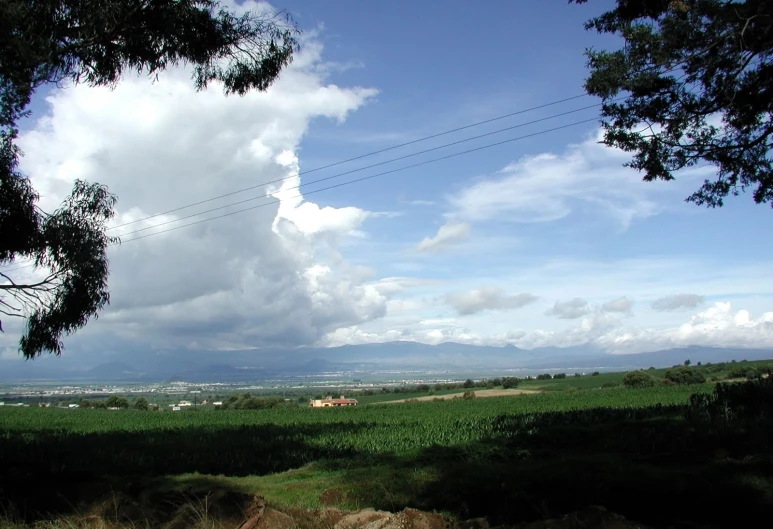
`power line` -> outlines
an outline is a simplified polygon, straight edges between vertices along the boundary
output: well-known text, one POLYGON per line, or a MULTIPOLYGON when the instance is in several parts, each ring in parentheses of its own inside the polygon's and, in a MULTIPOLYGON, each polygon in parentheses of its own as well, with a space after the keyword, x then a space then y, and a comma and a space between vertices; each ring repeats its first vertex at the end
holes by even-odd
MULTIPOLYGON (((584 107, 538 119, 460 140, 391 159, 330 176, 307 182, 288 188, 288 189, 297 189, 314 184, 334 179, 354 173, 424 154, 463 143, 541 122, 598 107, 600 104, 596 104, 584 107)), ((126 233, 121 236, 126 236, 130 235, 173 223, 178 222, 204 214, 265 198, 265 196, 259 196, 246 199, 210 209, 142 228, 126 233)), ((285 180, 293 176, 283 178, 277 181, 285 180)))
MULTIPOLYGON (((108 228, 110 230, 141 222, 164 215, 238 194, 296 177, 372 156, 478 126, 588 96, 588 94, 579 94, 573 96, 528 108, 434 134, 354 157, 299 173, 280 178, 175 208, 108 228)), ((600 106, 596 104, 539 119, 432 148, 327 177, 304 183, 291 189, 295 189, 390 163, 484 137, 585 110, 600 106)), ((168 224, 188 219, 203 214, 267 197, 263 196, 244 200, 215 208, 130 232, 123 235, 129 235, 168 224)), ((2 271, 6 273, 33 266, 31 263, 2 271)), ((341 186, 336 185, 306 193, 309 194, 341 186)), ((395 171, 389 171, 375 176, 391 173, 395 171)), ((273 201, 259 206, 277 203, 273 201)), ((255 207, 237 211, 247 211, 255 207)), ((414 165, 403 168, 398 170, 410 168, 414 165)), ((165 230, 157 233, 163 233, 170 230, 165 230)), ((363 179, 359 179, 351 182, 353 183, 363 179)), ((198 222, 178 227, 200 223, 198 222)), ((147 237, 143 236, 131 240, 147 237)), ((463 153, 475 151, 471 150, 463 153)), ((212 219, 223 217, 219 216, 212 219)))
POLYGON ((275 180, 266 182, 182 206, 108 228, 110 230, 115 229, 161 216, 237 194, 252 190, 291 178, 309 174, 315 172, 386 152, 425 141, 503 119, 577 99, 588 96, 587 93, 570 97, 499 116, 464 126, 427 136, 347 159, 275 180))
MULTIPOLYGON (((592 122, 597 120, 597 118, 591 118, 529 134, 468 150, 455 153, 441 157, 398 168, 334 185, 300 194, 289 198, 296 198, 360 182, 388 174, 440 161, 524 139, 586 123, 592 122)), ((133 238, 116 244, 122 244, 150 237, 183 228, 219 219, 278 203, 281 200, 273 200, 273 201, 212 217, 204 219, 133 238)))
MULTIPOLYGON (((441 157, 394 169, 348 181, 311 191, 305 193, 306 196, 312 194, 360 182, 396 172, 429 164, 497 146, 532 137, 590 122, 594 121, 598 118, 591 118, 564 125, 509 139, 460 152, 454 153, 441 157)), ((114 244, 108 246, 114 246, 118 244, 126 243, 187 227, 211 221, 278 203, 281 200, 272 200, 272 201, 247 208, 204 219, 144 235, 114 244)), ((171 222, 176 222, 191 217, 184 217, 184 218, 156 225, 129 233, 124 235, 129 235, 150 229, 162 226, 171 222)), ((33 266, 32 264, 26 265, 3 271, 6 273, 33 266)), ((314 183, 340 176, 344 174, 317 180, 309 183, 314 183)), ((301 198, 304 194, 299 194, 290 198, 301 198)), ((396 161, 409 157, 405 156, 391 161, 396 161)), ((212 211, 224 208, 220 207, 209 211, 212 211)), ((550 118, 545 118, 537 121, 543 121, 550 118)), ((235 203, 225 207, 236 205, 239 203, 235 203)), ((240 203, 250 201, 246 200, 240 203)))

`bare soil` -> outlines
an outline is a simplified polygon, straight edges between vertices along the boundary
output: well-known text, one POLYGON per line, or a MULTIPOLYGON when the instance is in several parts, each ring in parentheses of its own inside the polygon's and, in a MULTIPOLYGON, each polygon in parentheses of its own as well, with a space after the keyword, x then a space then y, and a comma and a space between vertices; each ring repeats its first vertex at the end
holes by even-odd
MULTIPOLYGON (((512 396, 524 394, 531 394, 540 393, 540 391, 533 390, 513 389, 480 389, 476 390, 472 390, 477 398, 512 396)), ((423 401, 444 400, 448 400, 456 398, 463 398, 464 392, 450 394, 426 396, 409 399, 402 399, 390 401, 379 402, 378 404, 387 404, 402 403, 408 401, 423 401)))

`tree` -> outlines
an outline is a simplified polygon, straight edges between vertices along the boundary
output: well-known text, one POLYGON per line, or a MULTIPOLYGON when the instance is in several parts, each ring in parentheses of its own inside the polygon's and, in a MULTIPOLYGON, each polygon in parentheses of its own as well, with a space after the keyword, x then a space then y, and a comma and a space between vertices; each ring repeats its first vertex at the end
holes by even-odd
POLYGON ((516 377, 503 377, 502 380, 501 384, 503 389, 506 389, 517 388, 519 384, 519 379, 516 377))
POLYGON ((200 91, 216 80, 223 85, 225 93, 243 95, 252 90, 267 90, 298 49, 298 29, 287 14, 256 11, 234 16, 215 0, 109 0, 98 2, 87 0, 3 0, 0 4, 0 234, 0 266, 24 259, 47 272, 44 279, 28 283, 15 282, 7 269, 0 274, 0 314, 27 320, 19 349, 26 358, 33 358, 45 351, 60 355, 63 347, 61 337, 82 327, 109 303, 107 246, 119 241, 106 235, 106 223, 113 217, 116 198, 102 185, 76 181, 71 195, 55 213, 47 214, 36 207, 39 197, 28 177, 19 172, 18 121, 30 114, 28 107, 37 88, 49 84, 60 86, 69 83, 114 87, 128 70, 155 76, 172 64, 192 64, 194 86, 200 91))
MULTIPOLYGON (((622 49, 615 51, 586 50, 590 74, 584 85, 588 93, 602 98, 602 123, 605 144, 633 153, 633 159, 625 165, 644 172, 644 181, 673 180, 675 171, 698 164, 710 164, 716 168, 716 178, 706 182, 685 201, 710 207, 721 207, 726 197, 754 187, 753 198, 756 203, 773 202, 773 170, 771 155, 773 128, 773 2, 766 0, 618 0, 616 8, 586 22, 586 28, 622 37, 625 43, 622 49)), ((588 0, 568 0, 580 4, 588 0)))
POLYGON ((143 397, 140 397, 135 400, 133 405, 134 409, 141 410, 148 410, 149 408, 149 404, 147 400, 143 397))
POLYGON ((647 373, 643 371, 633 371, 626 374, 623 379, 623 383, 626 387, 633 388, 641 388, 654 386, 654 379, 647 373))
POLYGON ((705 382, 705 376, 698 370, 690 368, 686 366, 681 366, 668 370, 664 375, 666 380, 674 384, 678 384, 682 385, 687 384, 696 384, 705 382))
POLYGON ((467 379, 462 385, 462 387, 466 389, 474 387, 474 381, 471 379, 467 379))
POLYGON ((689 367, 691 365, 691 361, 688 359, 684 361, 684 365, 685 367, 689 367))
POLYGON ((105 406, 109 408, 128 408, 129 404, 126 398, 115 395, 111 395, 105 402, 105 406))

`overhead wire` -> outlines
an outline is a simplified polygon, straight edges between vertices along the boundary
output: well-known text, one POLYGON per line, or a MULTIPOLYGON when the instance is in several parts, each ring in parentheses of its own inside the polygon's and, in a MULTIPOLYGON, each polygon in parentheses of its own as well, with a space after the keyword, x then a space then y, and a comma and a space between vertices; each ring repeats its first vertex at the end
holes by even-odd
POLYGON ((268 185, 281 182, 288 179, 305 175, 354 161, 381 154, 386 152, 471 128, 490 123, 518 115, 563 103, 584 97, 588 97, 588 94, 580 94, 575 96, 569 97, 540 105, 498 116, 474 123, 430 135, 350 158, 312 169, 289 175, 279 179, 272 180, 206 199, 181 206, 111 227, 110 230, 122 227, 179 211, 185 209, 256 189, 268 185))
MULTIPOLYGON (((597 120, 597 118, 592 118, 583 120, 533 133, 471 149, 455 153, 410 165, 363 177, 296 195, 288 198, 297 198, 320 192, 353 184, 388 174, 425 165, 497 146, 532 137, 563 129, 597 120)), ((123 244, 150 237, 183 228, 223 218, 264 207, 282 202, 278 199, 275 199, 270 202, 265 203, 216 216, 177 226, 126 240, 116 244, 123 244)))
MULTIPOLYGON (((587 96, 587 94, 581 94, 521 110, 427 136, 309 170, 206 199, 158 213, 108 228, 109 231, 178 211, 256 189, 268 185, 379 154, 471 128, 587 96)), ((303 183, 290 189, 296 189, 343 176, 463 143, 555 118, 598 107, 599 103, 538 119, 475 136, 355 169, 343 173, 303 183)), ((419 163, 308 192, 307 195, 359 182, 373 178, 484 149, 579 124, 593 121, 597 118, 587 120, 535 133, 419 163)), ((125 236, 156 228, 219 210, 267 197, 263 195, 203 211, 123 234, 125 236)), ((270 202, 186 224, 169 229, 133 238, 122 242, 129 242, 189 226, 278 203, 278 199, 270 202)), ((1 271, 6 273, 33 266, 33 262, 22 266, 1 271)), ((304 196, 300 194, 294 198, 304 196)))
MULTIPOLYGON (((358 172, 392 163, 431 152, 512 130, 590 109, 600 106, 596 104, 572 110, 493 131, 453 142, 430 148, 391 159, 330 176, 309 181, 283 190, 298 189, 358 172)), ((121 236, 125 236, 181 221, 201 215, 253 201, 268 198, 262 195, 202 211, 193 214, 163 222, 121 234, 121 236)), ((287 180, 292 177, 286 177, 277 181, 287 180)))

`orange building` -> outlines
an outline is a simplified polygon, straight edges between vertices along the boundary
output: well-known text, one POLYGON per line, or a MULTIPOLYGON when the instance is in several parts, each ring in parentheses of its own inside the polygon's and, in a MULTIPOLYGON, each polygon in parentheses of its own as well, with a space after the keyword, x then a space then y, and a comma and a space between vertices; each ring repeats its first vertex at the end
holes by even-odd
POLYGON ((358 401, 355 399, 348 399, 341 395, 339 399, 335 399, 331 396, 327 396, 325 399, 314 399, 310 400, 310 407, 329 407, 352 406, 357 405, 358 401))

